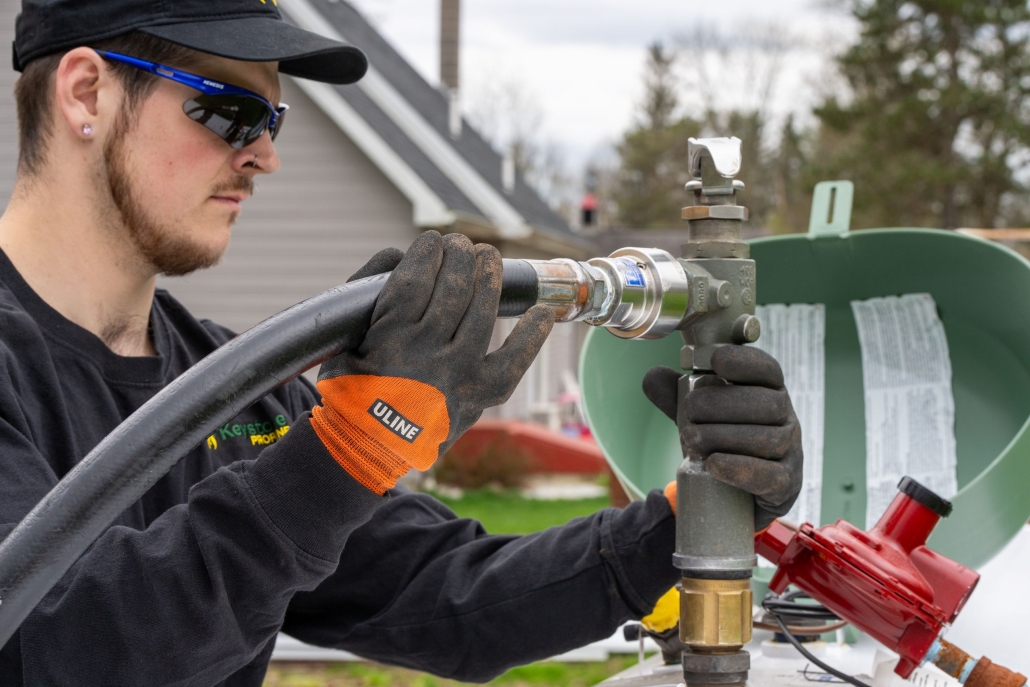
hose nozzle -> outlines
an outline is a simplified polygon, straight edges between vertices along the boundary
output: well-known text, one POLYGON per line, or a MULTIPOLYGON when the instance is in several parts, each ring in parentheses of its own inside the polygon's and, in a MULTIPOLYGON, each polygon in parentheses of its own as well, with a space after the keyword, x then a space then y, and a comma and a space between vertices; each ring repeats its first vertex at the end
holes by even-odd
POLYGON ((519 316, 534 304, 541 303, 554 307, 559 322, 583 321, 595 326, 604 326, 621 338, 661 338, 675 331, 686 315, 690 301, 690 284, 685 270, 672 255, 659 249, 623 248, 606 257, 582 262, 565 259, 547 260, 504 260, 504 287, 499 317, 519 316))

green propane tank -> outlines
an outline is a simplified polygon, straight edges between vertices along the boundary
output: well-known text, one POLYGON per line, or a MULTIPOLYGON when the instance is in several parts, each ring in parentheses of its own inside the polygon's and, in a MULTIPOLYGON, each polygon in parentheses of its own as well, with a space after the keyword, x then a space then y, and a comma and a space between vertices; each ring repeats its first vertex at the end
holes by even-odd
MULTIPOLYGON (((821 525, 842 518, 865 529, 866 444, 862 358, 851 301, 924 292, 933 296, 947 337, 952 368, 958 488, 953 515, 940 523, 928 545, 948 557, 976 569, 1002 549, 1030 516, 1030 264, 1011 249, 950 231, 898 228, 848 232, 851 186, 849 182, 825 182, 818 186, 812 216, 827 218, 832 191, 837 200, 832 222, 813 220, 809 233, 751 240, 751 256, 756 262, 758 304, 820 303, 825 305, 825 412, 821 525)), ((641 498, 650 490, 663 488, 675 475, 682 458, 676 427, 642 394, 641 381, 646 371, 657 364, 678 368, 682 341, 677 335, 655 340, 625 340, 593 328, 585 340, 580 366, 583 406, 587 421, 611 467, 631 498, 641 498)))

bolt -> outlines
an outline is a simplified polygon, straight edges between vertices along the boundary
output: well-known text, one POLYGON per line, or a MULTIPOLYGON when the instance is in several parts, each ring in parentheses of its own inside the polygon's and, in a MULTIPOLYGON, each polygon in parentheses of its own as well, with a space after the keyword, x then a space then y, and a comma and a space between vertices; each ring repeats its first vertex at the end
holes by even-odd
POLYGON ((681 350, 680 363, 681 368, 685 370, 694 370, 694 352, 693 347, 689 345, 685 345, 681 350))
POLYGON ((761 331, 760 321, 756 316, 744 314, 740 316, 734 323, 732 331, 732 335, 734 342, 739 344, 752 343, 759 339, 761 331))
POLYGON ((717 302, 721 307, 726 308, 732 304, 733 300, 733 286, 728 282, 724 282, 718 287, 717 296, 717 302))

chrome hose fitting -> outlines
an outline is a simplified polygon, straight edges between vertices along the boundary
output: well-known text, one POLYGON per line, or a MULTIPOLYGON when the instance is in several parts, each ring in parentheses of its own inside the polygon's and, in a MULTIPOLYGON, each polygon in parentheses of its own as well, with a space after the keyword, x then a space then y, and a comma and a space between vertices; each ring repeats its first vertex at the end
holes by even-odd
POLYGON ((684 269, 676 258, 667 252, 653 248, 621 248, 606 258, 596 258, 589 261, 590 265, 607 273, 611 292, 611 303, 595 317, 585 319, 589 324, 607 327, 617 336, 628 339, 653 339, 662 338, 676 331, 686 315, 690 301, 690 282, 684 269))
POLYGON ((606 258, 595 258, 587 262, 559 259, 546 261, 525 260, 536 273, 538 286, 536 301, 554 307, 559 322, 584 321, 592 325, 605 327, 618 337, 629 339, 652 339, 665 337, 675 331, 686 315, 690 301, 690 284, 686 273, 678 260, 666 251, 652 248, 622 248, 606 258))

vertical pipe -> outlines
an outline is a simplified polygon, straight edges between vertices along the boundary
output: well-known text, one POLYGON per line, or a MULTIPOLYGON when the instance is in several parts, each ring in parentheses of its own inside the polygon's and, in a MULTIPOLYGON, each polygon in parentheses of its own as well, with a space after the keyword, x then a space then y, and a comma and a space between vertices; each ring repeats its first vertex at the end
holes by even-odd
MULTIPOLYGON (((703 457, 686 452, 677 474, 676 547, 673 564, 682 571, 680 639, 688 647, 682 654, 683 679, 688 687, 745 687, 751 658, 743 648, 752 638, 750 577, 757 562, 754 551, 754 500, 752 495, 715 479, 705 471, 703 457)), ((740 233, 748 211, 736 204, 736 191, 744 186, 731 178, 739 169, 739 139, 690 139, 688 151, 693 180, 685 187, 694 194, 694 205, 684 208, 681 215, 689 222, 689 233, 680 264, 691 279, 690 309, 680 329, 685 345, 681 352, 681 366, 691 372, 679 380, 679 409, 683 408, 687 395, 699 387, 727 383, 714 374, 710 359, 718 346, 737 342, 736 322, 755 315, 755 267, 740 233), (735 155, 736 165, 724 163, 735 155)))
POLYGON ((459 80, 460 24, 460 0, 441 0, 440 9, 440 82, 443 89, 449 91, 457 91, 460 85, 459 80))

